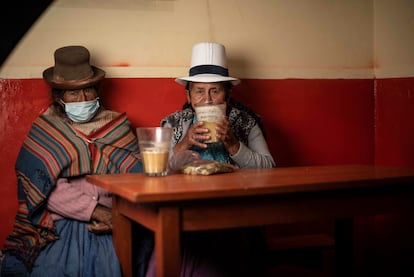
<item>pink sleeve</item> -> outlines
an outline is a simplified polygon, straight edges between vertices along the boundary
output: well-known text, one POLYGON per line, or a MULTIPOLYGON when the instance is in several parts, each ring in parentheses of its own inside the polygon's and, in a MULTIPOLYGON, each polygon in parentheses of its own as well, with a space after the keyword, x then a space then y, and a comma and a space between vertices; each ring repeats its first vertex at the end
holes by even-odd
POLYGON ((65 178, 58 179, 58 180, 55 188, 49 196, 47 206, 49 210, 62 216, 65 217, 83 221, 89 221, 93 211, 98 203, 99 196, 98 195, 98 191, 96 187, 87 182, 85 178, 81 178, 69 180, 65 178))

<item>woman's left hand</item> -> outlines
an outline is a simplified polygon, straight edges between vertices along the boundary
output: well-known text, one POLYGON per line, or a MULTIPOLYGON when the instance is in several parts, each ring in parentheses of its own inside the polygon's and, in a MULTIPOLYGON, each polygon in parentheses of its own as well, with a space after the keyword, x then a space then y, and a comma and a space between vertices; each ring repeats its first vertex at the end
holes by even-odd
POLYGON ((230 154, 233 155, 237 153, 239 149, 240 145, 239 141, 235 137, 233 132, 229 121, 227 117, 223 117, 223 121, 217 123, 216 132, 217 130, 217 136, 218 140, 222 141, 225 147, 230 154))
POLYGON ((88 225, 88 230, 91 232, 99 235, 100 234, 108 234, 112 232, 112 226, 110 226, 102 222, 98 222, 94 220, 89 224, 88 225))

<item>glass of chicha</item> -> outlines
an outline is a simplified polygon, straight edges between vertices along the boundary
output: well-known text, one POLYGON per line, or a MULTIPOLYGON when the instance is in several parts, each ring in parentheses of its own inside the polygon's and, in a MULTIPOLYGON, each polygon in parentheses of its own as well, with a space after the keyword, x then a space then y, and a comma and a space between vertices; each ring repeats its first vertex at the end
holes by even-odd
POLYGON ((141 154, 143 159, 144 169, 144 174, 148 176, 166 176, 168 172, 168 167, 169 153, 171 144, 172 134, 172 128, 164 127, 141 127, 136 129, 141 154))
POLYGON ((203 123, 202 127, 209 130, 208 136, 209 134, 211 138, 208 140, 204 141, 204 143, 212 143, 217 142, 216 132, 216 128, 217 122, 222 121, 225 114, 226 106, 225 104, 217 104, 205 103, 201 103, 194 107, 197 119, 197 121, 202 121, 203 123))

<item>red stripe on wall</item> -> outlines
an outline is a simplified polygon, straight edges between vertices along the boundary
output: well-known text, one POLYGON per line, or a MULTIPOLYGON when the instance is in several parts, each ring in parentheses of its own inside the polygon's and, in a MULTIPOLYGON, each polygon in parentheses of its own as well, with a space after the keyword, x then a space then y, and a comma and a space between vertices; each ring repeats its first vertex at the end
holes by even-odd
POLYGON ((244 80, 241 86, 236 91, 235 96, 245 103, 249 103, 252 108, 261 114, 263 118, 270 147, 278 165, 283 166, 356 163, 373 163, 373 143, 374 130, 373 122, 374 102, 373 85, 372 80, 304 80, 293 79, 289 80, 244 80))
MULTIPOLYGON (((288 166, 359 163, 368 164, 386 164, 414 166, 413 144, 414 132, 412 125, 414 106, 412 94, 414 90, 414 78, 378 80, 364 79, 312 80, 298 79, 276 80, 244 79, 240 85, 234 88, 233 96, 257 112, 262 116, 270 149, 278 166, 288 166), (378 85, 374 91, 374 83, 378 85)), ((2 186, 0 186, 0 243, 3 243, 11 228, 17 203, 16 179, 14 175, 14 163, 23 140, 34 118, 47 108, 49 101, 48 86, 40 79, 4 80, 0 81, 0 126, 3 131, 0 135, 2 186)), ((121 79, 104 79, 102 95, 104 105, 114 110, 127 112, 133 126, 157 126, 165 115, 180 109, 186 99, 183 87, 170 78, 133 78, 121 79)))
POLYGON ((375 142, 376 152, 375 162, 380 165, 401 166, 414 167, 414 78, 398 78, 394 79, 382 79, 376 80, 376 87, 375 91, 376 99, 376 114, 375 118, 376 128, 375 142))

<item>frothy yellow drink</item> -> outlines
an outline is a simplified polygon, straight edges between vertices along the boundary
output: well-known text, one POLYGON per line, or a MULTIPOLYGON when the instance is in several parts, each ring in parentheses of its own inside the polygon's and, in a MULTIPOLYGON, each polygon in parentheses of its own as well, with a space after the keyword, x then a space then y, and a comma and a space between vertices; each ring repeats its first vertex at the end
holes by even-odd
POLYGON ((217 142, 216 134, 217 135, 216 129, 217 123, 218 122, 222 121, 225 114, 225 108, 226 108, 225 104, 220 104, 216 105, 210 104, 200 104, 195 107, 196 115, 198 121, 203 121, 202 127, 209 130, 210 139, 203 142, 207 143, 217 142))
POLYGON ((205 121, 202 126, 204 128, 205 128, 209 129, 209 133, 208 133, 210 136, 211 137, 210 140, 207 140, 203 142, 208 143, 217 142, 217 140, 216 133, 217 135, 216 128, 217 122, 211 122, 205 121))
POLYGON ((169 152, 167 151, 147 150, 143 150, 142 152, 144 164, 144 172, 149 175, 152 176, 163 176, 167 174, 167 167, 169 155, 169 152))

